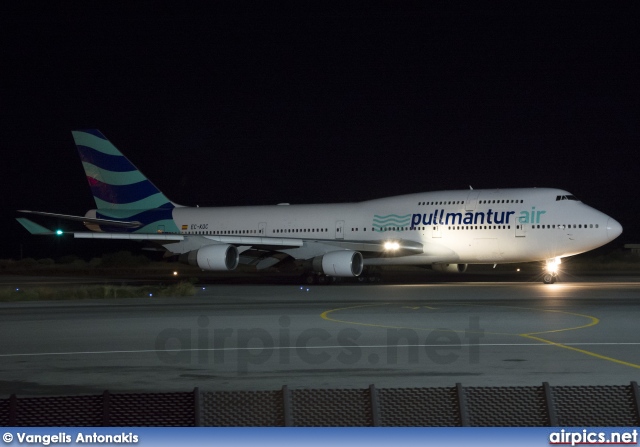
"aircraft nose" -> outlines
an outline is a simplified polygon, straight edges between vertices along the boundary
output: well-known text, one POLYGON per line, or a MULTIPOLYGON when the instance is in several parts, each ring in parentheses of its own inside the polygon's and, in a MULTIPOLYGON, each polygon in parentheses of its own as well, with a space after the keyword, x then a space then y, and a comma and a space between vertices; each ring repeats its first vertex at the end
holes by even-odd
POLYGON ((609 218, 606 227, 609 240, 613 240, 619 236, 622 232, 623 230, 621 224, 616 221, 615 219, 611 218, 609 218))

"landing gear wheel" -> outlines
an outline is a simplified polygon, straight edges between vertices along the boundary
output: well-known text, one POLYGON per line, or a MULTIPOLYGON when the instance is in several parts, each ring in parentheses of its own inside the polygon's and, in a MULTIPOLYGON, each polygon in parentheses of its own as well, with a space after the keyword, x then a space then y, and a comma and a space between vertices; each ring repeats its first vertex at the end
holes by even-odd
POLYGON ((320 275, 317 277, 317 281, 318 285, 325 285, 329 283, 329 277, 328 277, 325 275, 320 275))
POLYGON ((379 268, 371 267, 366 267, 359 277, 357 278, 358 282, 363 283, 371 284, 381 282, 381 277, 379 268))
POLYGON ((556 282, 557 280, 557 275, 555 275, 549 272, 547 272, 543 274, 542 279, 544 284, 552 284, 556 282))
POLYGON ((312 285, 316 283, 317 281, 317 275, 313 274, 309 274, 304 276, 304 283, 308 285, 312 285))

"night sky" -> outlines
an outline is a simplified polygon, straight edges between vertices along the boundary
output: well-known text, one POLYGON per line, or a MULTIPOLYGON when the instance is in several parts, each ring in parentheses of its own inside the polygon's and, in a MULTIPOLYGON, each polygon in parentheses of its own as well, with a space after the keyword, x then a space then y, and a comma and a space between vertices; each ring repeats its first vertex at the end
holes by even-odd
MULTIPOLYGON (((57 256, 78 250, 80 240, 48 241, 30 236, 15 221, 17 208, 76 214, 95 207, 70 133, 73 129, 98 128, 172 200, 185 205, 214 206, 346 202, 422 191, 475 188, 554 187, 566 189, 588 204, 618 219, 626 230, 613 246, 640 242, 638 211, 640 151, 640 17, 629 3, 537 2, 452 3, 418 2, 222 2, 140 1, 136 2, 56 1, 0 6, 1 94, 2 200, 0 258, 18 258, 21 243, 26 256, 57 256)), ((81 243, 98 254, 109 249, 108 243, 81 243)))

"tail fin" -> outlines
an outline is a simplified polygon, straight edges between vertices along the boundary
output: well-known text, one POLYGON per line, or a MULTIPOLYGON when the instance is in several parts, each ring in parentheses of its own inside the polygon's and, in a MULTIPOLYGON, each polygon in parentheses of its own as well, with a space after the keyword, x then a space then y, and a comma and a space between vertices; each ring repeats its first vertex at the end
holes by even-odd
POLYGON ((98 210, 134 210, 173 209, 175 205, 153 184, 97 129, 71 131, 79 153, 98 210))

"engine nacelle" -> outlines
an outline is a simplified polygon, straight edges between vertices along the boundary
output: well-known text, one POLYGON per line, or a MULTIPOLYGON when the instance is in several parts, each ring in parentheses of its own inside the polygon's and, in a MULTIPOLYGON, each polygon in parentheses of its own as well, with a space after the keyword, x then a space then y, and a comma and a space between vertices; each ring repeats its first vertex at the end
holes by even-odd
POLYGON ((447 273, 463 273, 467 271, 468 264, 433 264, 431 268, 435 271, 447 273))
POLYGON ((364 264, 362 254, 358 252, 350 250, 341 250, 328 253, 322 256, 317 257, 312 260, 312 264, 314 271, 323 273, 330 276, 341 277, 354 277, 359 276, 362 272, 364 264))
POLYGON ((185 259, 181 257, 181 261, 186 261, 188 264, 196 266, 204 270, 217 271, 229 271, 233 270, 238 266, 239 260, 239 253, 236 246, 225 244, 219 245, 209 245, 194 251, 188 252, 185 259))

